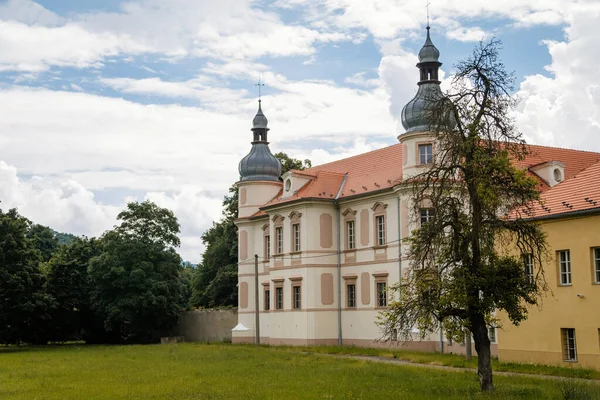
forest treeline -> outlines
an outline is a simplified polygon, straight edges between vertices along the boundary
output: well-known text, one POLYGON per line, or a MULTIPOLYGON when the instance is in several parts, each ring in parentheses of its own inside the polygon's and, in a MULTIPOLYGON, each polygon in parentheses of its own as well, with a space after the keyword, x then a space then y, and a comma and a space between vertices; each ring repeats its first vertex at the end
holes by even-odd
MULTIPOLYGON (((223 217, 201 236, 206 248, 200 264, 196 266, 182 260, 178 253, 180 226, 174 213, 149 201, 130 203, 118 216, 118 225, 97 238, 78 237, 54 231, 48 227, 37 224, 20 215, 17 209, 0 210, 0 344, 45 344, 49 342, 82 341, 89 343, 152 343, 168 333, 177 322, 180 312, 194 308, 237 307, 237 230, 233 221, 237 218, 237 192, 233 185, 223 203, 223 217)), ((284 170, 309 168, 311 162, 295 160, 282 153, 277 153, 284 170)))

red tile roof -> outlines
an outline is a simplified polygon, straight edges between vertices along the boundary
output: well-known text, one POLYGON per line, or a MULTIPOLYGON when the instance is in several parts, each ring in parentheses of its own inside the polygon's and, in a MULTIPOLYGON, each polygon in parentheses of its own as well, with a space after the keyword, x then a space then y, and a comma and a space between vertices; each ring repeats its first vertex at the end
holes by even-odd
MULTIPOLYGON (((387 147, 340 160, 317 166, 295 173, 306 176, 313 177, 312 181, 303 186, 298 192, 288 198, 282 199, 282 192, 264 206, 284 203, 295 200, 312 198, 331 199, 335 198, 343 180, 344 174, 348 174, 340 198, 369 193, 391 188, 399 183, 402 177, 402 145, 398 143, 387 147)), ((565 164, 564 179, 568 180, 579 172, 600 160, 600 153, 533 145, 527 145, 529 153, 525 159, 515 164, 525 169, 549 161, 560 161, 565 164)), ((549 186, 541 181, 541 191, 549 190, 549 186)))
POLYGON ((511 217, 532 218, 540 218, 555 217, 575 212, 596 209, 600 210, 600 161, 599 161, 575 175, 552 187, 542 193, 540 201, 533 204, 530 210, 517 210, 511 214, 511 217))
POLYGON ((340 160, 324 164, 296 172, 303 175, 316 176, 312 181, 304 186, 294 195, 285 199, 280 196, 265 205, 266 206, 295 200, 303 198, 323 198, 334 199, 339 191, 344 175, 348 173, 340 198, 377 191, 382 189, 391 188, 402 178, 402 148, 400 143, 394 145, 340 160))
MULTIPOLYGON (((550 161, 560 161, 565 164, 564 179, 568 179, 589 166, 600 160, 600 153, 560 148, 535 145, 527 145, 529 153, 525 159, 515 164, 524 168, 529 168, 542 163, 550 161)), ((550 188, 545 184, 543 184, 543 190, 550 188)))
POLYGON ((344 173, 339 173, 327 171, 316 171, 314 174, 315 178, 306 184, 291 196, 286 198, 282 198, 282 192, 264 206, 268 206, 300 199, 316 198, 327 199, 334 199, 338 192, 344 177, 344 173))

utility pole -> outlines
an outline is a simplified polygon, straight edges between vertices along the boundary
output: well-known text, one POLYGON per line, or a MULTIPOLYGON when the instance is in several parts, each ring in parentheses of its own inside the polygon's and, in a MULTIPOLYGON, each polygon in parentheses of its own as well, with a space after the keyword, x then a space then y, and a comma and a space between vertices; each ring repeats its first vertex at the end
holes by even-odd
POLYGON ((471 338, 471 334, 470 330, 467 330, 466 341, 465 339, 466 351, 466 360, 469 361, 471 360, 472 356, 472 349, 471 338))
POLYGON ((260 346, 260 342, 259 307, 259 286, 258 263, 258 256, 259 255, 255 254, 255 335, 256 333, 255 344, 260 346))

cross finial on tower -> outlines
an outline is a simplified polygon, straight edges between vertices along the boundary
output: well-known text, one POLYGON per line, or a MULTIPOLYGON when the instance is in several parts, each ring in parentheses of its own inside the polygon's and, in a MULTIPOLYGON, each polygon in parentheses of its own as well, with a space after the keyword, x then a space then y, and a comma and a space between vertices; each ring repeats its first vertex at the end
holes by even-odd
POLYGON ((261 83, 261 76, 259 73, 259 79, 257 84, 254 85, 258 87, 259 101, 261 101, 261 87, 264 87, 264 85, 265 84, 261 83))
POLYGON ((429 11, 430 1, 428 0, 427 1, 426 7, 427 11, 427 29, 431 28, 430 27, 430 20, 429 11))

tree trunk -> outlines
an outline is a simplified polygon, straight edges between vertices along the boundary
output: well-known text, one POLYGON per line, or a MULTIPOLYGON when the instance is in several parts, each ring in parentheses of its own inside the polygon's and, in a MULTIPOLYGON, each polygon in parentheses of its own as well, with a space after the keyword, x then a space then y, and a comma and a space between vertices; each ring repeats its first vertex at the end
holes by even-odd
POLYGON ((480 390, 486 392, 494 390, 492 373, 490 341, 488 335, 488 331, 483 314, 477 312, 471 319, 471 328, 475 343, 475 348, 478 355, 478 374, 480 382, 480 390))

